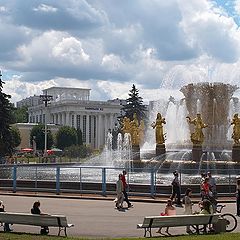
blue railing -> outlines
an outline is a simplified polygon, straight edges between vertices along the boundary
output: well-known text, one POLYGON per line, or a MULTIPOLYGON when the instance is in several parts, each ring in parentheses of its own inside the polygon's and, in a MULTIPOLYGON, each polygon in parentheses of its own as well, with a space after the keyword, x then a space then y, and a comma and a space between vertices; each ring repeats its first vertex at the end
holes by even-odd
MULTIPOLYGON (((115 184, 118 178, 118 174, 122 172, 123 168, 103 167, 78 166, 72 165, 42 164, 23 164, 21 165, 0 165, 0 176, 2 189, 12 190, 13 192, 22 191, 50 191, 59 194, 62 192, 96 193, 104 195, 114 193, 115 193, 115 184)), ((163 168, 157 171, 153 168, 140 168, 136 169, 127 169, 127 180, 130 188, 129 191, 130 194, 140 194, 149 195, 153 197, 159 194, 164 194, 168 195, 171 191, 171 181, 173 177, 171 171, 169 174, 169 169, 165 169, 163 168)), ((235 183, 237 175, 237 171, 233 169, 214 169, 213 176, 216 178, 220 195, 221 194, 233 194, 235 191, 235 183)), ((183 189, 190 185, 194 188, 196 193, 199 193, 200 173, 193 169, 179 169, 180 181, 183 189)))

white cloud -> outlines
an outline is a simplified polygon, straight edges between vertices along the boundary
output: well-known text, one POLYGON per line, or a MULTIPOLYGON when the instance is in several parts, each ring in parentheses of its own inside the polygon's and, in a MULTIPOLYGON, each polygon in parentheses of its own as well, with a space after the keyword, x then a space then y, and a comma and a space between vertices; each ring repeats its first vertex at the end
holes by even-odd
POLYGON ((49 87, 56 86, 56 84, 53 80, 49 81, 43 81, 36 84, 22 81, 22 76, 18 75, 14 75, 12 78, 12 79, 5 81, 4 88, 4 92, 9 93, 11 93, 11 102, 15 103, 15 102, 19 101, 24 98, 35 95, 39 95, 42 94, 42 90, 49 87))
MULTIPOLYGON (((0 19, 2 30, 9 29, 1 38, 0 55, 0 64, 10 72, 17 72, 22 76, 16 84, 24 83, 23 87, 37 90, 45 83, 53 83, 59 86, 75 86, 82 85, 91 88, 94 99, 120 98, 126 96, 133 82, 140 88, 147 100, 160 96, 156 89, 163 88, 179 89, 183 85, 190 82, 209 81, 221 81, 233 84, 239 84, 240 74, 240 31, 235 21, 227 11, 227 7, 223 8, 218 6, 216 2, 205 0, 172 0, 164 1, 148 0, 139 0, 137 5, 134 1, 125 0, 119 1, 101 0, 103 1, 93 0, 89 1, 83 0, 56 1, 53 5, 31 1, 23 2, 2 0, 0 10, 12 9, 1 14, 0 19)), ((14 95, 25 97, 31 90, 19 92, 13 85, 10 89, 14 95)), ((240 5, 240 1, 236 0, 235 5, 236 12, 240 5)), ((168 96, 167 90, 164 96, 168 96)))
POLYGON ((122 68, 123 64, 119 56, 117 56, 113 54, 108 54, 110 55, 104 55, 102 61, 102 66, 107 68, 109 70, 113 71, 120 70, 122 68))
POLYGON ((8 11, 6 7, 4 6, 0 6, 0 12, 5 13, 8 11))
POLYGON ((80 62, 85 62, 89 61, 89 55, 87 55, 84 51, 82 47, 82 43, 78 40, 72 37, 67 37, 69 38, 63 38, 61 42, 60 42, 52 49, 52 53, 54 57, 64 61, 70 61, 71 63, 76 65, 82 63, 80 62))
POLYGON ((240 33, 236 24, 232 18, 228 17, 221 13, 220 9, 213 8, 210 2, 202 0, 202 1, 193 0, 190 2, 186 0, 182 0, 180 6, 183 18, 180 24, 186 34, 188 43, 193 47, 198 48, 201 54, 208 55, 222 62, 235 62, 239 57, 240 37, 240 33))
POLYGON ((240 0, 235 0, 234 3, 234 8, 237 14, 240 15, 240 0))
POLYGON ((48 12, 52 13, 57 12, 58 9, 52 6, 44 4, 41 4, 37 7, 32 9, 37 12, 46 12, 50 13, 48 12))
POLYGON ((34 38, 29 45, 24 45, 19 47, 18 50, 19 55, 22 58, 18 65, 24 67, 35 66, 35 67, 44 65, 47 66, 55 66, 63 62, 67 65, 72 65, 70 64, 78 65, 84 62, 88 62, 90 56, 83 50, 81 41, 73 37, 66 33, 53 31, 49 31, 44 33, 41 35, 34 38))

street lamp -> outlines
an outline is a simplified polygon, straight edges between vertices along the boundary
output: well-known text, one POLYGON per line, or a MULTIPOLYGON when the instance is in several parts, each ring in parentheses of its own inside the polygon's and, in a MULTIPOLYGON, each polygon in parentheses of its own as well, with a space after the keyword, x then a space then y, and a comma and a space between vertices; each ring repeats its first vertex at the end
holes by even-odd
POLYGON ((53 101, 53 96, 49 95, 47 95, 47 90, 45 94, 46 95, 40 95, 40 99, 44 102, 45 110, 45 124, 44 135, 45 133, 44 137, 45 135, 44 146, 44 157, 47 157, 47 111, 48 101, 49 103, 52 99, 53 101))

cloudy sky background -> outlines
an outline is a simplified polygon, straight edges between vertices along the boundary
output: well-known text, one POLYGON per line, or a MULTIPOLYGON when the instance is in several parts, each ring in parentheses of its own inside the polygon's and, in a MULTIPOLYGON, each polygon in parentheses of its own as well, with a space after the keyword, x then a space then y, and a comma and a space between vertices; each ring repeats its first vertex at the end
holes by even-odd
MULTIPOLYGON (((221 82, 240 85, 240 0, 170 0, 166 1, 162 0, 100 0, 60 0, 56 1, 32 0, 17 1, 0 0, 0 29, 1 33, 0 56, 0 65, 5 83, 4 92, 12 95, 12 103, 35 94, 41 94, 41 90, 49 87, 56 86, 91 88, 91 100, 104 100, 116 98, 126 98, 133 83, 137 86, 145 102, 163 97, 167 98, 171 95, 180 96, 179 87, 191 82, 221 82)), ((238 90, 235 95, 240 95, 238 90)))

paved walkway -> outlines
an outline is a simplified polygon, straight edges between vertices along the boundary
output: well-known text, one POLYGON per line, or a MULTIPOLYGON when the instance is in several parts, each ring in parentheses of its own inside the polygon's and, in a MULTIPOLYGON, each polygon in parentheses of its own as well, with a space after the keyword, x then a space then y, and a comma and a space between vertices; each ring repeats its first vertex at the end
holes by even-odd
MULTIPOLYGON (((68 236, 82 236, 95 238, 98 237, 143 237, 143 230, 139 229, 136 229, 136 225, 142 222, 144 216, 149 215, 158 215, 163 211, 165 204, 157 202, 132 202, 134 207, 124 211, 119 211, 114 208, 114 202, 109 200, 95 200, 71 198, 53 197, 45 197, 32 194, 32 196, 21 196, 12 194, 8 195, 2 194, 0 192, 0 199, 3 200, 7 211, 14 212, 30 212, 33 202, 40 199, 41 205, 41 211, 52 214, 62 214, 66 215, 69 223, 72 223, 76 226, 68 230, 68 236)), ((39 227, 18 225, 14 225, 14 231, 22 232, 39 233, 39 227)), ((175 234, 181 234, 185 233, 185 227, 179 227, 174 229, 170 229, 170 233, 175 234)), ((235 203, 227 203, 227 206, 224 212, 228 212, 235 213, 235 203)), ((50 235, 57 234, 57 229, 50 228, 50 235)), ((177 214, 183 213, 183 208, 177 208, 177 214)), ((198 210, 198 207, 196 203, 193 210, 198 210)), ((240 232, 240 227, 239 225, 235 231, 240 232)), ((156 235, 155 230, 153 230, 153 234, 156 235)))

